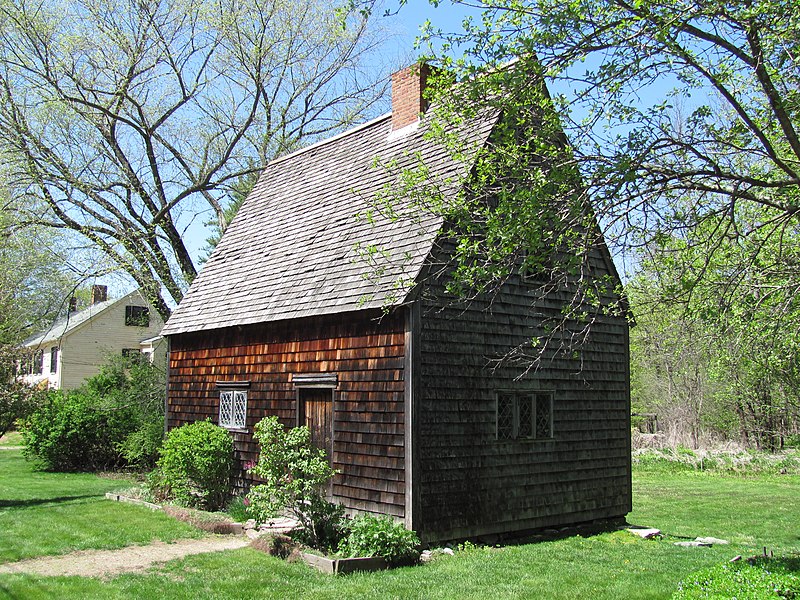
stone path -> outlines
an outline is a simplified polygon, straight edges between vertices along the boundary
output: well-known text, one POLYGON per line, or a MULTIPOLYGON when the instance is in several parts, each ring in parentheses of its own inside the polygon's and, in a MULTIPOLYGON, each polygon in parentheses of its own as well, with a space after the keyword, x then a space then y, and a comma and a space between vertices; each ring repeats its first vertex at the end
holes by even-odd
POLYGON ((11 563, 0 564, 0 573, 20 573, 56 576, 110 577, 121 573, 143 571, 156 564, 195 554, 235 549, 247 546, 251 541, 244 536, 226 537, 178 540, 173 543, 158 542, 148 545, 127 547, 115 550, 90 550, 74 552, 66 555, 34 558, 11 563))

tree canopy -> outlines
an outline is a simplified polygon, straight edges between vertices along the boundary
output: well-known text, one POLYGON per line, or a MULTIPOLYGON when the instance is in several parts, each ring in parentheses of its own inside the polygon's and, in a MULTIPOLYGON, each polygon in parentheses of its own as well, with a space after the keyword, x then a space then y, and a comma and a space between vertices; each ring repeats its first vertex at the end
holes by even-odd
POLYGON ((458 32, 441 31, 427 22, 423 37, 430 42, 426 59, 443 67, 433 96, 442 106, 446 122, 465 118, 487 104, 513 123, 492 150, 505 169, 473 169, 470 196, 465 205, 445 207, 446 216, 467 224, 460 239, 455 288, 489 289, 520 264, 536 269, 562 263, 551 270, 556 287, 567 280, 586 284, 573 298, 562 327, 573 317, 591 322, 592 310, 603 309, 602 294, 584 275, 598 237, 595 218, 612 250, 624 252, 635 263, 664 259, 684 268, 671 285, 660 289, 674 302, 691 303, 695 294, 714 295, 718 312, 734 311, 738 297, 760 289, 759 307, 784 324, 784 336, 798 337, 798 325, 786 300, 795 294, 800 281, 797 265, 800 198, 800 5, 776 0, 738 2, 665 0, 572 0, 452 0, 451 4, 475 9, 458 32), (482 209, 480 189, 494 200, 482 209), (511 173, 505 182, 492 173, 511 173))
POLYGON ((365 14, 347 11, 342 5, 321 2, 197 0, 162 0, 151 2, 11 0, 0 5, 0 149, 9 172, 11 195, 18 200, 46 202, 49 214, 26 213, 26 223, 75 231, 128 274, 165 318, 198 270, 184 234, 199 214, 213 214, 224 228, 226 190, 239 178, 261 167, 267 160, 350 123, 373 110, 386 85, 385 75, 368 60, 384 38, 365 14))
MULTIPOLYGON (((11 199, 0 200, 0 346, 14 346, 27 336, 48 325, 66 308, 66 299, 74 289, 75 275, 66 269, 68 251, 66 241, 59 232, 40 227, 24 226, 21 222, 22 207, 11 199)), ((25 209, 31 213, 35 208, 29 204, 25 209)), ((39 206, 39 210, 46 212, 46 208, 39 206)))

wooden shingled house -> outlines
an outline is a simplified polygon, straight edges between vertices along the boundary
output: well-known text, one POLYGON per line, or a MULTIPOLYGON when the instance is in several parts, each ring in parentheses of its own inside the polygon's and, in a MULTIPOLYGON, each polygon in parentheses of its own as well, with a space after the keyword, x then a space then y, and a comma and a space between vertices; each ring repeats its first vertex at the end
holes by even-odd
MULTIPOLYGON (((437 247, 438 222, 433 216, 409 219, 364 214, 393 175, 375 165, 375 160, 424 160, 430 177, 445 185, 465 167, 434 142, 423 137, 425 67, 402 70, 394 75, 392 113, 270 163, 162 332, 169 339, 168 428, 208 418, 231 430, 241 467, 256 459, 258 450, 252 439, 253 425, 267 415, 276 415, 287 425, 308 424, 317 443, 326 449, 336 470, 331 497, 353 512, 364 511, 392 515, 430 541, 514 532, 624 516, 631 509, 628 327, 624 317, 602 316, 595 339, 582 350, 583 370, 558 357, 519 381, 516 368, 488 368, 487 357, 532 338, 544 312, 560 311, 558 302, 534 299, 525 277, 512 277, 490 304, 479 300, 457 307, 441 293, 441 286, 424 275, 437 247), (370 268, 363 260, 365 247, 379 248, 380 269, 370 268)), ((479 147, 490 138, 497 116, 472 121, 462 134, 479 147)), ((618 276, 606 252, 599 252, 594 265, 598 276, 618 276)))

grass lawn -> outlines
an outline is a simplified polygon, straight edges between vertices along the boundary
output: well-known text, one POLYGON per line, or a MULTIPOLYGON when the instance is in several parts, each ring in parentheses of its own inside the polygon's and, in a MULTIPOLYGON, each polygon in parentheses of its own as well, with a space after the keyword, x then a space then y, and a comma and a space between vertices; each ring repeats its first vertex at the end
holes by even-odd
POLYGON ((37 473, 32 471, 30 465, 22 456, 20 451, 4 450, 0 452, 0 562, 13 561, 36 556, 61 554, 77 550, 94 548, 101 549, 148 543, 154 540, 171 541, 179 538, 201 536, 201 532, 192 527, 159 513, 154 514, 143 508, 105 500, 103 496, 106 492, 132 484, 124 479, 100 477, 90 474, 37 473))
POLYGON ((9 446, 20 446, 23 444, 22 437, 21 433, 15 431, 11 431, 0 437, 0 447, 9 446))
MULTIPOLYGON (((379 573, 334 577, 320 575, 302 564, 289 564, 248 549, 190 557, 169 563, 147 574, 127 574, 106 581, 74 577, 0 576, 0 597, 17 598, 337 598, 481 598, 587 598, 592 599, 669 598, 682 578, 700 568, 728 561, 732 556, 758 554, 765 545, 779 555, 800 551, 800 475, 747 477, 637 470, 634 478, 635 507, 628 519, 633 524, 659 527, 667 536, 661 540, 642 540, 623 531, 499 548, 475 549, 440 558, 428 565, 379 573), (711 536, 731 540, 731 545, 708 548, 677 548, 673 542, 698 536, 711 536)), ((69 484, 72 494, 81 495, 116 483, 81 475, 60 476, 69 484)), ((159 527, 159 515, 143 512, 140 528, 153 532, 159 527)), ((14 520, 29 507, 4 507, 1 519, 14 520)), ((0 455, 0 485, 7 485, 4 454, 0 455)), ((111 509, 141 509, 108 504, 109 518, 113 518, 111 509)), ((8 498, 8 488, 0 486, 0 498, 8 498)), ((105 518, 96 507, 96 518, 105 518)), ((21 482, 26 491, 32 484, 21 482)), ((0 526, 0 537, 8 534, 0 526)), ((58 539, 65 533, 51 534, 58 539)))

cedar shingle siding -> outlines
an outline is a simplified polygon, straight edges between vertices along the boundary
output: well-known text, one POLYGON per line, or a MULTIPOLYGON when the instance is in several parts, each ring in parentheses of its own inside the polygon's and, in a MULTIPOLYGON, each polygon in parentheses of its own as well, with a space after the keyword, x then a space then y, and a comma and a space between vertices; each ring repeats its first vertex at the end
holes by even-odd
POLYGON ((418 487, 415 526, 435 539, 454 539, 492 533, 505 533, 623 516, 631 510, 629 398, 628 385, 627 323, 623 317, 603 317, 592 333, 594 339, 582 348, 581 362, 562 357, 546 360, 542 368, 517 383, 520 367, 492 368, 490 361, 536 335, 542 335, 540 315, 557 316, 565 297, 537 301, 532 311, 531 285, 516 277, 506 284, 491 303, 476 301, 467 306, 446 306, 443 293, 426 293, 434 299, 422 303, 419 332, 420 362, 418 385, 415 394, 418 403, 415 446, 419 460, 414 484, 418 487), (553 398, 552 439, 496 439, 496 398, 498 390, 517 392, 550 392, 553 398))
MULTIPOLYGON (((404 322, 396 316, 381 317, 380 312, 364 312, 327 318, 313 318, 176 335, 171 338, 168 413, 168 428, 207 418, 217 421, 219 408, 218 382, 232 381, 249 382, 246 424, 249 432, 257 421, 269 415, 277 415, 288 428, 297 425, 296 390, 293 375, 312 373, 335 373, 339 379, 335 391, 333 467, 342 472, 334 479, 333 492, 348 508, 388 513, 400 517, 404 516, 404 461, 403 412, 404 322)), ((257 459, 257 448, 249 433, 233 432, 240 467, 257 459)), ((240 487, 250 482, 240 480, 240 487)))

